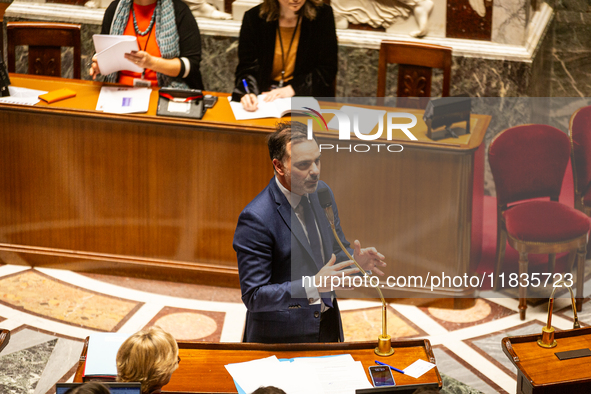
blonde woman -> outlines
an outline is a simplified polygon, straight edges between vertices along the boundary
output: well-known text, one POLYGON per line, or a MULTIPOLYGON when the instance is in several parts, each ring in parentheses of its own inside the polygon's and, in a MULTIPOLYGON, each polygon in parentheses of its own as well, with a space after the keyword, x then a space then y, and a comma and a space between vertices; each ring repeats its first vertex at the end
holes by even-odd
POLYGON ((142 394, 160 394, 162 387, 168 384, 173 373, 177 368, 180 361, 177 342, 170 334, 158 327, 154 326, 136 333, 127 339, 121 346, 117 354, 117 382, 140 382, 142 386, 142 394))

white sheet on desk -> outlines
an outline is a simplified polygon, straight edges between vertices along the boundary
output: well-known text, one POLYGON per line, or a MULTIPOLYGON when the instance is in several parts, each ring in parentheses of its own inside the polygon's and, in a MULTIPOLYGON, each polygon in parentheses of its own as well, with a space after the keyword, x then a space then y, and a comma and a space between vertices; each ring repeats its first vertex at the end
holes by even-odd
POLYGON ((39 96, 48 93, 47 91, 43 91, 13 86, 9 86, 10 97, 0 97, 0 103, 5 103, 25 105, 35 105, 40 101, 39 96))
POLYGON ((428 371, 437 365, 420 359, 409 366, 403 370, 405 374, 414 378, 418 378, 428 371))
POLYGON ((258 106, 257 110, 252 112, 244 110, 241 103, 231 101, 231 96, 227 97, 236 120, 247 120, 267 118, 280 118, 285 114, 293 110, 305 111, 310 112, 304 108, 306 107, 311 108, 317 111, 321 111, 317 100, 311 97, 279 98, 271 102, 265 102, 264 99, 265 95, 258 95, 258 106))
POLYGON ((97 111, 102 111, 110 113, 144 113, 148 111, 151 92, 153 91, 149 88, 119 87, 110 87, 104 86, 101 89, 96 108, 97 111))
POLYGON ((301 364, 306 366, 307 375, 316 374, 320 387, 319 393, 330 394, 355 394, 356 389, 372 388, 373 387, 368 380, 361 362, 355 361, 350 354, 340 356, 316 358, 296 358, 292 364, 301 364))
POLYGON ((274 356, 242 363, 237 363, 225 365, 225 367, 232 377, 246 393, 250 393, 261 386, 277 386, 277 379, 281 379, 281 376, 278 377, 278 369, 281 368, 281 364, 275 355, 274 356))

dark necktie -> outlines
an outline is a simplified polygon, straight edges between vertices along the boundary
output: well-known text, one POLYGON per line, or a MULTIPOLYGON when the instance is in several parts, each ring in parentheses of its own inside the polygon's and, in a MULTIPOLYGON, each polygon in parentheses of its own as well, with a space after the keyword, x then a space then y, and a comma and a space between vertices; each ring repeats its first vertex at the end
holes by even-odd
MULTIPOLYGON (((324 264, 322 256, 322 249, 318 232, 314 213, 307 197, 303 195, 300 204, 302 206, 303 210, 305 225, 308 236, 309 242, 316 265, 320 269, 324 264)), ((327 292, 328 293, 321 293, 321 297, 325 305, 332 308, 331 293, 327 292)))

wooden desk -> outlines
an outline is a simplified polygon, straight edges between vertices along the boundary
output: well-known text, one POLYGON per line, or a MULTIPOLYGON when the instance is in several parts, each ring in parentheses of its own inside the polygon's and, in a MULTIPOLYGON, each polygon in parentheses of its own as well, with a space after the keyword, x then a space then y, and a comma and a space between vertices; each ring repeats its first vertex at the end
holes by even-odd
POLYGON ((555 339, 558 343, 556 347, 549 349, 545 349, 538 346, 537 341, 541 337, 541 333, 537 335, 528 335, 503 338, 502 347, 505 354, 518 369, 517 388, 517 394, 584 393, 591 393, 591 357, 578 358, 560 361, 554 353, 580 349, 591 348, 591 326, 582 329, 559 331, 555 332, 555 339))
MULTIPOLYGON (((272 131, 277 119, 235 121, 227 101, 222 97, 201 121, 156 117, 157 93, 153 92, 148 114, 116 115, 94 111, 101 84, 95 82, 11 74, 12 85, 47 90, 66 87, 78 92, 76 97, 52 104, 27 107, 0 104, 0 123, 5 125, 0 132, 0 247, 0 260, 10 263, 238 287, 238 276, 232 240, 239 213, 268 183, 273 174, 264 138, 272 131)), ((402 143, 403 153, 323 151, 322 177, 334 190, 343 226, 349 240, 359 239, 364 246, 374 246, 388 257, 387 275, 432 275, 444 271, 448 275, 462 275, 478 262, 481 248, 484 159, 483 139, 489 120, 488 116, 474 115, 472 135, 436 143, 425 138, 426 128, 418 110, 419 123, 411 130, 420 140, 411 142, 400 132, 396 141, 377 140, 373 143, 402 143)), ((320 133, 320 143, 342 144, 335 133, 320 133)), ((442 289, 436 296, 471 295, 464 289, 442 289)), ((386 292, 386 296, 418 294, 416 289, 409 293, 386 292)))
MULTIPOLYGON (((180 393, 237 393, 234 383, 224 364, 244 362, 276 355, 279 359, 299 357, 313 357, 326 355, 349 354, 357 361, 361 361, 366 372, 369 366, 375 365, 374 361, 379 358, 374 354, 375 342, 340 343, 336 344, 279 344, 275 345, 244 343, 220 343, 178 342, 181 361, 178 369, 173 375, 170 383, 163 388, 163 392, 180 393)), ((395 354, 384 361, 404 369, 418 359, 436 363, 429 340, 410 340, 408 341, 393 341, 392 345, 395 349, 395 354)), ((394 373, 395 380, 398 386, 421 384, 432 384, 442 388, 442 381, 437 366, 417 379, 402 374, 394 373)), ((75 377, 73 382, 82 382, 88 343, 87 337, 82 353, 75 377)))

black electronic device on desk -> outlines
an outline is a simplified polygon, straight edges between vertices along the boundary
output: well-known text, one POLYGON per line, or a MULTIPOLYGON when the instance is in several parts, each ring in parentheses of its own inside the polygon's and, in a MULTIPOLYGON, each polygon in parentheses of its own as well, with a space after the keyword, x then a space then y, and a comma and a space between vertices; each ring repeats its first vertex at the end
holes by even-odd
POLYGON ((218 97, 209 94, 204 96, 204 105, 206 109, 209 108, 213 108, 213 107, 216 103, 218 99, 218 97))
POLYGON ((203 94, 201 90, 191 89, 161 88, 159 91, 159 96, 157 112, 157 116, 181 117, 186 118, 201 119, 204 115, 207 109, 204 107, 203 94))
POLYGON ((437 140, 451 137, 458 138, 459 135, 470 134, 471 97, 455 96, 453 97, 444 97, 431 100, 426 107, 423 118, 428 128, 427 137, 433 140, 437 140), (451 127, 454 123, 466 121, 464 129, 457 128, 453 129, 451 127), (445 128, 439 131, 434 130, 442 126, 445 128))
MULTIPOLYGON (((141 394, 141 383, 137 382, 99 382, 108 387, 111 394, 141 394)), ((87 383, 56 383, 56 394, 66 394, 68 390, 76 388, 87 383)))
POLYGON ((10 85, 10 81, 7 68, 5 63, 0 58, 0 97, 3 97, 10 96, 10 94, 8 86, 10 85))

